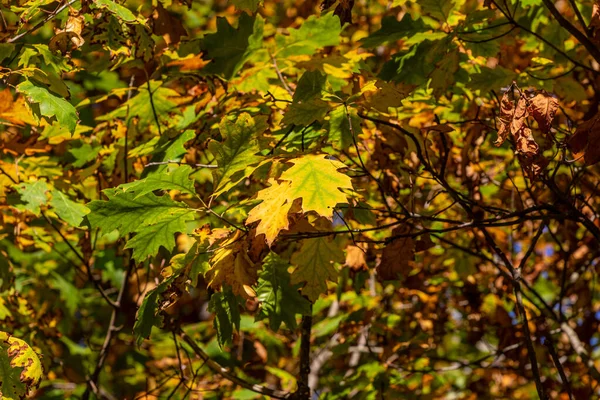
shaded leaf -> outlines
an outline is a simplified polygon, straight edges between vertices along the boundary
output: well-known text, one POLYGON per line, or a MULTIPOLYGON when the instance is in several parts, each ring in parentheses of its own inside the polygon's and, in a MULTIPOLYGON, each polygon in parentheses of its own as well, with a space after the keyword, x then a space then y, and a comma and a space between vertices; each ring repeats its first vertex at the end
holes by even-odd
POLYGON ((264 21, 261 16, 251 17, 247 13, 242 13, 239 19, 237 29, 230 25, 226 18, 222 17, 217 17, 217 32, 212 34, 205 35, 201 42, 200 47, 203 53, 203 58, 212 60, 203 70, 208 73, 222 76, 225 79, 230 79, 241 69, 252 53, 262 47, 262 41, 264 25, 264 21))
POLYGON ((293 254, 291 262, 297 266, 291 277, 291 284, 296 284, 303 283, 302 292, 312 302, 316 301, 319 295, 327 291, 327 280, 335 281, 337 278, 337 271, 333 264, 336 262, 344 262, 344 256, 343 252, 334 241, 330 241, 325 237, 320 237, 303 240, 300 250, 293 254))
POLYGON ((274 332, 278 331, 282 321, 289 329, 293 330, 297 328, 296 314, 306 315, 310 315, 310 303, 298 293, 298 288, 290 285, 290 274, 288 270, 291 266, 274 253, 270 253, 264 260, 262 271, 259 274, 256 292, 257 298, 261 303, 261 307, 256 319, 261 320, 265 318, 269 318, 269 326, 274 332))
POLYGON ((257 154, 260 150, 257 137, 267 128, 265 117, 252 118, 248 113, 242 113, 234 120, 227 118, 222 121, 219 128, 224 141, 220 143, 215 141, 209 143, 209 149, 217 161, 218 167, 213 172, 214 198, 232 188, 243 179, 249 176, 256 169, 256 165, 264 158, 257 154))
POLYGON ((413 239, 409 235, 410 231, 410 227, 406 226, 401 226, 396 228, 392 232, 392 240, 387 244, 383 250, 380 263, 377 267, 377 274, 380 279, 384 281, 389 280, 396 280, 407 277, 411 270, 415 252, 415 245, 413 239))

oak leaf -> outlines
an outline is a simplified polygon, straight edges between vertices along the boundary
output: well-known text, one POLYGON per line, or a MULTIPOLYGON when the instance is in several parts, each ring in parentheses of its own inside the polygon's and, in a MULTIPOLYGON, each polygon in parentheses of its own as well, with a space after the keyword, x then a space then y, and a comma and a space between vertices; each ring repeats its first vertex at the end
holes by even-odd
POLYGON ((268 182, 272 185, 258 192, 257 200, 263 201, 255 207, 249 212, 246 224, 247 225, 260 221, 256 229, 256 235, 264 234, 270 247, 281 230, 288 228, 289 224, 288 217, 288 213, 292 205, 292 201, 289 197, 290 186, 290 182, 286 181, 280 183, 272 179, 268 182))

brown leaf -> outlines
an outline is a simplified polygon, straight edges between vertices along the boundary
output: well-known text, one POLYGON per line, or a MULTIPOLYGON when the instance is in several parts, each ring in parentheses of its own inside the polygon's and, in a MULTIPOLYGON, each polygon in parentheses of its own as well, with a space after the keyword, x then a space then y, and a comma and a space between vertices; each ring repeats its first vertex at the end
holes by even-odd
MULTIPOLYGON (((338 15, 340 19, 340 23, 342 26, 346 23, 352 23, 352 16, 351 12, 354 5, 355 0, 339 0, 338 4, 334 11, 334 15, 338 15)), ((328 9, 337 2, 333 0, 324 0, 321 5, 321 10, 323 11, 328 9)))
POLYGON ((85 41, 81 35, 84 25, 84 16, 79 14, 79 12, 73 8, 70 8, 68 18, 64 30, 58 30, 49 42, 49 48, 54 52, 58 52, 65 54, 82 46, 85 41))
MULTIPOLYGON (((380 280, 396 280, 402 277, 406 277, 412 269, 411 264, 414 258, 415 246, 413 239, 409 236, 399 237, 392 240, 383 250, 380 263, 377 267, 377 273, 380 280)), ((411 228, 407 226, 402 226, 392 230, 392 237, 407 235, 411 228)))
POLYGON ((518 154, 524 155, 528 157, 532 157, 536 156, 539 152, 539 147, 534 138, 530 129, 522 124, 520 129, 514 133, 514 138, 515 142, 516 152, 518 154))
POLYGON ((559 106, 558 100, 544 91, 541 91, 530 100, 530 109, 534 118, 537 122, 541 130, 547 133, 549 132, 551 125, 559 106))
POLYGON ((435 244, 431 239, 430 235, 428 233, 424 233, 426 234, 421 235, 420 239, 416 240, 415 245, 415 252, 418 252, 425 251, 435 246, 435 244))
POLYGON ((154 20, 153 29, 153 33, 159 36, 163 36, 167 44, 172 44, 179 43, 182 36, 187 36, 188 34, 180 19, 172 16, 162 5, 160 1, 157 1, 157 6, 152 15, 154 20))
POLYGON ((494 144, 498 146, 502 145, 506 139, 508 135, 509 131, 509 127, 511 123, 513 117, 514 111, 514 105, 507 91, 504 95, 501 101, 500 110, 500 115, 498 118, 499 127, 498 130, 498 137, 494 144))
POLYGON ((568 146, 575 156, 577 158, 583 157, 586 164, 591 165, 600 161, 600 114, 598 114, 589 120, 584 122, 578 126, 574 135, 569 138, 568 142, 568 146))
POLYGON ((529 114, 528 112, 527 101, 524 96, 521 96, 514 111, 512 119, 510 126, 511 133, 516 136, 521 129, 524 125, 527 118, 529 114))

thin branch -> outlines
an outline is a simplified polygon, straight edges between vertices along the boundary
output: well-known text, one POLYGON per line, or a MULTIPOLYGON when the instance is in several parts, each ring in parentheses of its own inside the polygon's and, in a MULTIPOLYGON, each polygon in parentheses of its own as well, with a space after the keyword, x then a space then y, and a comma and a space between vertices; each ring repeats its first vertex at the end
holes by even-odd
POLYGON ((16 41, 38 29, 48 22, 53 19, 65 9, 73 4, 79 0, 72 0, 58 8, 47 16, 45 19, 39 22, 31 28, 24 32, 23 32, 8 40, 7 39, 7 43, 12 43, 16 41))
POLYGON ((281 72, 278 67, 275 57, 271 56, 272 62, 278 77, 282 84, 284 88, 289 94, 291 96, 293 96, 293 92, 287 84, 281 72))
POLYGON ((537 359, 530 332, 528 323, 528 319, 523 304, 519 282, 513 283, 517 303, 517 307, 522 320, 523 329, 529 357, 538 395, 541 400, 546 400, 547 398, 541 380, 537 359))
POLYGON ((82 396, 82 400, 88 400, 90 395, 90 390, 96 394, 95 388, 97 388, 100 374, 109 352, 112 341, 116 333, 117 333, 123 328, 116 325, 117 317, 122 305, 122 301, 131 272, 135 267, 135 263, 131 260, 117 297, 116 304, 112 311, 109 324, 101 350, 94 371, 88 380, 87 378, 87 386, 82 396))
POLYGON ((199 168, 218 168, 218 165, 210 164, 205 164, 187 163, 182 161, 170 160, 166 160, 168 161, 156 162, 151 162, 144 165, 145 169, 147 167, 159 165, 177 164, 178 165, 188 165, 193 166, 199 168))
POLYGON ((545 338, 546 342, 546 346, 548 349, 561 378, 563 384, 568 394, 570 400, 574 399, 572 391, 571 386, 566 375, 563 367, 560 361, 560 359, 556 351, 553 340, 551 335, 547 335, 545 338))
MULTIPOLYGON (((587 50, 590 54, 596 61, 596 62, 600 63, 600 48, 596 45, 583 33, 574 26, 571 22, 567 20, 559 10, 555 7, 554 3, 550 0, 543 0, 544 4, 556 19, 558 23, 580 42, 587 50)), ((577 7, 574 8, 577 10, 577 7)))
POLYGON ((192 348, 196 355, 198 355, 212 371, 222 376, 232 382, 242 387, 265 396, 269 396, 276 399, 290 399, 291 393, 280 390, 272 389, 259 385, 250 383, 239 377, 233 374, 210 358, 200 347, 193 338, 188 335, 181 329, 178 333, 181 338, 192 348))

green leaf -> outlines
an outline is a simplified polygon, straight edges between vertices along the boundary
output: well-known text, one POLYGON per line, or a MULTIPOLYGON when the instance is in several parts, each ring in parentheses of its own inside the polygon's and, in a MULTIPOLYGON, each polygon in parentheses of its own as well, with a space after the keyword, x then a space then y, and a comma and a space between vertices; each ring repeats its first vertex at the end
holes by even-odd
POLYGON ((63 192, 56 190, 51 190, 52 198, 50 203, 57 215, 72 226, 77 227, 81 224, 84 216, 91 211, 84 205, 70 200, 63 192))
POLYGON ((109 197, 109 201, 93 201, 88 204, 91 212, 87 217, 92 227, 102 229, 106 234, 118 229, 120 237, 135 232, 136 236, 129 240, 124 248, 133 248, 133 259, 142 260, 149 256, 154 256, 162 245, 170 252, 175 245, 174 234, 186 231, 186 221, 194 219, 194 211, 184 203, 174 201, 168 196, 157 196, 151 193, 138 197, 134 191, 123 192, 119 189, 107 189, 103 192, 109 197))
POLYGON ((74 315, 77 310, 82 299, 80 291, 69 281, 59 274, 53 271, 51 283, 54 288, 59 292, 61 300, 64 302, 64 306, 69 315, 74 315))
POLYGON ((409 38, 417 34, 429 31, 432 29, 424 23, 422 19, 413 20, 410 14, 406 13, 400 22, 394 16, 388 16, 383 18, 381 28, 377 31, 365 38, 361 40, 363 48, 373 48, 388 42, 394 42, 401 39, 409 38))
POLYGON ((420 85, 425 83, 429 80, 428 76, 435 68, 436 63, 441 60, 447 49, 447 45, 446 41, 433 41, 427 40, 419 44, 410 48, 410 50, 396 53, 391 60, 385 63, 379 76, 382 80, 391 80, 397 82, 405 82, 414 85, 420 85))
POLYGON ((18 90, 26 95, 29 101, 33 103, 39 103, 40 114, 47 117, 55 117, 59 123, 68 128, 71 133, 74 133, 78 120, 78 114, 74 106, 67 101, 52 94, 45 88, 35 85, 29 81, 25 81, 16 86, 18 90))
POLYGON ((306 315, 310 315, 310 304, 298 291, 298 287, 295 287, 290 284, 290 274, 288 271, 290 265, 279 257, 276 253, 271 252, 264 260, 263 268, 259 275, 257 288, 256 290, 257 298, 261 303, 261 307, 256 319, 261 320, 265 318, 269 318, 269 328, 277 333, 282 322, 286 324, 289 329, 293 330, 297 328, 296 314, 306 315))
POLYGON ((4 61, 6 58, 10 57, 15 47, 15 45, 11 43, 0 43, 0 63, 4 61))
POLYGON ((479 90, 485 94, 491 90, 498 90, 503 87, 510 85, 517 76, 515 72, 499 66, 497 66, 493 69, 486 67, 480 67, 481 72, 470 75, 471 79, 467 86, 474 90, 479 90))
POLYGON ((149 175, 146 178, 118 186, 125 192, 129 190, 136 192, 136 199, 156 190, 177 190, 183 193, 195 195, 194 181, 188 177, 193 171, 191 167, 187 165, 182 165, 169 172, 156 172, 149 175))
POLYGON ((194 210, 179 208, 162 215, 147 225, 137 230, 135 236, 126 243, 125 249, 133 249, 133 253, 132 257, 137 261, 142 261, 149 257, 157 254, 161 246, 170 252, 174 248, 176 243, 174 236, 176 233, 185 232, 187 228, 186 222, 195 218, 194 210))
MULTIPOLYGON (((0 252, 0 292, 3 292, 11 288, 15 278, 12 266, 8 259, 3 252, 0 252)), ((1 316, 0 320, 2 320, 1 316)))
POLYGON ((459 55, 458 51, 452 51, 443 58, 436 66, 436 67, 431 74, 430 88, 432 88, 434 97, 438 99, 445 94, 448 89, 453 86, 455 79, 454 75, 459 68, 459 55))
POLYGON ((327 76, 318 71, 306 71, 299 80, 295 91, 293 95, 293 101, 295 103, 308 101, 315 98, 321 98, 321 93, 325 85, 327 76))
POLYGON ((346 111, 346 107, 342 105, 337 107, 330 112, 329 127, 328 131, 331 144, 337 149, 346 150, 353 145, 353 132, 357 137, 361 132, 361 120, 357 113, 356 109, 352 108, 348 108, 348 114, 346 111), (350 120, 352 124, 352 132, 350 129, 350 120), (350 118, 347 117, 349 113, 350 118))
POLYGON ((423 13, 424 14, 429 15, 441 21, 446 21, 454 7, 454 0, 419 0, 419 4, 423 13))
POLYGON ((114 14, 118 17, 125 22, 132 22, 136 21, 136 17, 134 15, 130 10, 123 6, 112 0, 93 0, 96 5, 100 8, 106 8, 110 12, 114 14))
POLYGON ((25 203, 25 207, 18 207, 18 208, 27 210, 36 215, 40 215, 40 206, 47 204, 47 197, 46 193, 50 190, 46 182, 42 180, 40 180, 30 183, 20 183, 17 188, 18 193, 20 194, 21 200, 25 203))
POLYGON ((142 302, 137 312, 135 322, 133 327, 133 331, 138 347, 142 344, 143 340, 149 337, 153 326, 159 326, 162 322, 162 318, 157 313, 159 295, 165 291, 169 282, 165 281, 146 293, 142 302))
POLYGON ((303 283, 302 293, 308 297, 313 303, 323 293, 327 292, 327 280, 335 281, 337 278, 337 271, 332 263, 337 262, 342 262, 344 259, 344 254, 334 241, 330 241, 325 237, 319 237, 302 241, 302 246, 298 252, 294 253, 291 260, 297 267, 292 274, 291 279, 292 284, 303 283))
POLYGON ((219 126, 220 132, 224 139, 222 143, 211 141, 208 148, 215 157, 218 167, 213 172, 214 198, 226 192, 232 188, 243 179, 249 176, 256 168, 256 164, 263 160, 263 156, 257 155, 260 149, 257 137, 267 129, 266 118, 262 116, 253 118, 247 113, 242 113, 233 120, 226 117, 219 126))
POLYGON ((210 299, 208 309, 215 314, 214 325, 217 332, 217 338, 220 346, 222 347, 232 342, 234 328, 239 330, 241 321, 239 307, 239 301, 229 286, 224 285, 222 291, 220 292, 213 293, 210 299))
POLYGON ((312 100, 297 103, 295 102, 290 105, 285 114, 282 123, 289 125, 294 124, 294 125, 306 127, 316 121, 322 121, 327 113, 329 109, 328 103, 320 99, 310 99, 312 100))
POLYGON ((353 189, 350 177, 342 173, 337 170, 346 166, 335 160, 326 158, 322 155, 307 155, 290 161, 295 164, 290 168, 282 173, 280 179, 292 181, 288 193, 290 199, 302 198, 302 208, 305 212, 314 211, 323 216, 331 218, 333 212, 333 208, 339 203, 347 203, 346 195, 338 189, 353 189))
POLYGON ((203 68, 203 71, 212 74, 221 76, 227 80, 233 77, 242 67, 248 59, 254 52, 262 47, 262 42, 264 26, 264 21, 260 15, 252 17, 243 12, 240 16, 237 29, 230 25, 225 17, 217 17, 217 32, 212 34, 206 34, 200 43, 200 47, 203 53, 203 58, 211 60, 211 62, 203 68))
POLYGON ((276 35, 275 38, 278 50, 276 54, 276 58, 286 58, 291 56, 306 55, 312 55, 318 50, 326 46, 335 46, 339 44, 341 29, 339 17, 331 13, 317 17, 312 15, 297 29, 289 29, 289 35, 276 35))
POLYGON ((0 331, 0 393, 3 400, 20 400, 25 398, 35 389, 39 386, 43 375, 43 369, 39 358, 35 351, 24 341, 15 337, 8 333, 0 331))

